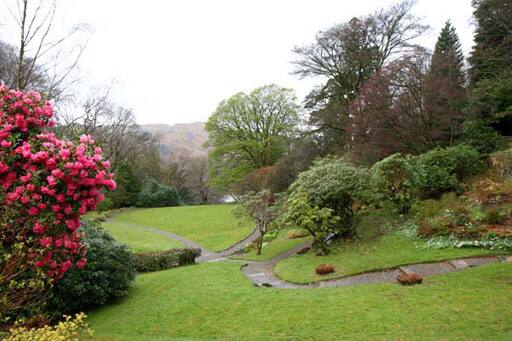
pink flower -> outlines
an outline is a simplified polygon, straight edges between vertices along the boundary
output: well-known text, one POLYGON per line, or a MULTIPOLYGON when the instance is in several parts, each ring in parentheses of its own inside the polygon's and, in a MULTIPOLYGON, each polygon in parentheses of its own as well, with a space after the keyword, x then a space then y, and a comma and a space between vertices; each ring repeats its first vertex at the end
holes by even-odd
POLYGON ((35 207, 31 207, 30 209, 29 207, 28 213, 29 215, 34 216, 38 214, 39 210, 35 207))
POLYGON ((42 247, 46 248, 52 245, 53 244, 53 240, 52 237, 44 237, 46 238, 41 238, 40 243, 42 247))

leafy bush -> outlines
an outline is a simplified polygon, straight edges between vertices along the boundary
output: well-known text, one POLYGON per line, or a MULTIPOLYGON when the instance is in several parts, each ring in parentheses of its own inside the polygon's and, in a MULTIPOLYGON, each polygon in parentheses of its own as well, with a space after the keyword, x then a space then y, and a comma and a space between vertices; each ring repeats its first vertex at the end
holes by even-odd
POLYGON ((61 313, 74 312, 103 305, 113 300, 126 296, 128 289, 136 274, 130 251, 127 246, 118 242, 104 230, 98 227, 95 223, 89 221, 83 223, 79 230, 84 233, 84 242, 87 248, 88 264, 82 269, 71 269, 63 279, 55 284, 53 288, 53 301, 54 311, 61 313))
POLYGON ((194 263, 196 257, 200 256, 202 250, 195 248, 176 248, 170 250, 148 253, 141 253, 133 254, 133 260, 135 268, 138 272, 143 272, 158 271, 180 266, 194 263))
POLYGON ((182 202, 177 190, 173 187, 163 185, 159 183, 154 180, 147 180, 144 184, 142 189, 138 195, 137 200, 135 206, 140 207, 158 207, 179 206, 182 202))
POLYGON ((92 336, 92 332, 85 323, 86 315, 80 312, 73 317, 69 316, 64 316, 64 321, 59 322, 57 325, 53 326, 46 325, 46 326, 39 328, 14 327, 10 329, 8 334, 2 340, 7 341, 57 340, 77 340, 85 332, 92 336))
POLYGON ((372 179, 372 183, 380 196, 380 200, 390 200, 401 214, 408 212, 415 199, 415 181, 413 167, 406 158, 399 154, 394 154, 376 163, 371 167, 370 172, 372 179))
POLYGON ((490 127, 486 125, 483 121, 479 120, 475 120, 471 121, 468 121, 464 123, 460 140, 463 143, 472 147, 482 154, 487 154, 491 153, 499 148, 504 144, 503 137, 490 127))
POLYGON ((108 211, 113 209, 114 207, 112 200, 108 197, 106 197, 104 201, 100 203, 97 207, 97 211, 101 213, 104 212, 108 211))
POLYGON ((282 218, 285 223, 294 227, 307 230, 312 235, 314 239, 313 247, 323 254, 327 254, 328 251, 324 243, 325 239, 329 233, 334 233, 340 231, 340 218, 334 214, 334 210, 326 207, 320 208, 317 206, 312 206, 307 199, 306 194, 302 193, 296 193, 287 200, 287 210, 285 214, 282 218))
POLYGON ((485 170, 485 164, 477 150, 469 146, 463 145, 459 145, 442 149, 438 148, 417 156, 413 160, 413 166, 417 184, 423 197, 433 197, 437 198, 443 193, 453 191, 459 189, 459 182, 465 180, 471 176, 481 173, 485 170))
POLYGON ((292 201, 298 196, 305 195, 308 204, 312 207, 316 207, 320 210, 326 208, 332 210, 332 216, 337 218, 338 222, 336 227, 329 231, 344 236, 350 236, 355 234, 355 222, 354 211, 361 207, 361 206, 374 200, 374 196, 371 190, 369 173, 366 170, 352 166, 342 159, 335 159, 328 158, 315 162, 310 169, 300 174, 297 179, 290 187, 290 197, 292 201))

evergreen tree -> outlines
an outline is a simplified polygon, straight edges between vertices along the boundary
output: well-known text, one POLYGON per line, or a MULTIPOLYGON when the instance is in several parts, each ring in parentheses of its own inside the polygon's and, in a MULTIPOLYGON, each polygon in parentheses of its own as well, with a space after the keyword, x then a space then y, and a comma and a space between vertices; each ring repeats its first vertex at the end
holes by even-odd
POLYGON ((512 0, 473 0, 474 14, 477 25, 473 50, 469 59, 470 67, 470 94, 466 111, 470 118, 481 119, 504 135, 512 135, 512 0))
POLYGON ((431 66, 431 70, 439 76, 446 78, 453 87, 462 88, 464 87, 465 80, 463 68, 464 68, 464 57, 461 48, 460 41, 455 29, 449 20, 448 20, 439 35, 432 58, 431 66))
POLYGON ((466 94, 465 87, 464 59, 459 38, 455 29, 448 20, 440 33, 432 56, 429 70, 425 78, 422 89, 425 99, 425 110, 429 117, 437 117, 438 122, 442 117, 443 125, 440 129, 445 132, 443 135, 446 140, 437 141, 443 144, 449 144, 453 142, 453 138, 459 131, 461 120, 466 94))
POLYGON ((141 183, 134 174, 130 163, 126 162, 122 162, 117 168, 115 174, 115 179, 117 184, 117 188, 111 195, 111 197, 114 207, 127 207, 132 206, 135 204, 138 195, 141 190, 141 183))
POLYGON ((470 74, 471 86, 482 80, 493 78, 505 70, 509 70, 512 66, 512 4, 510 0, 473 0, 472 4, 475 8, 474 15, 477 24, 476 33, 474 38, 475 44, 469 60, 471 66, 470 74))

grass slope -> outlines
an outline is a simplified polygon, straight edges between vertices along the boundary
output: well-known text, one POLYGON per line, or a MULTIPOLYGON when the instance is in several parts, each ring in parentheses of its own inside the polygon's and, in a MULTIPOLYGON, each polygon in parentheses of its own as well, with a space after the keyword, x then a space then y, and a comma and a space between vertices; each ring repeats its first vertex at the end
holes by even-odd
POLYGON ((333 340, 350 339, 388 339, 407 340, 411 339, 450 340, 508 340, 512 338, 512 264, 498 264, 485 266, 441 276, 427 278, 421 286, 403 287, 393 284, 381 284, 339 288, 284 290, 268 288, 255 288, 240 272, 238 262, 197 265, 142 275, 138 277, 127 298, 121 302, 101 309, 89 314, 89 324, 95 331, 93 340, 158 340, 181 339, 194 340, 215 339, 236 340, 303 339, 333 340))
POLYGON ((292 248, 306 241, 311 238, 304 238, 290 239, 286 238, 286 230, 282 230, 275 239, 268 243, 264 243, 262 250, 261 255, 257 255, 256 249, 244 254, 233 257, 231 258, 238 259, 264 261, 268 260, 278 255, 283 253, 292 248))
POLYGON ((235 218, 231 211, 233 207, 232 205, 208 205, 206 206, 192 206, 138 209, 129 210, 119 214, 114 217, 113 222, 121 224, 125 222, 143 225, 172 232, 192 240, 205 247, 217 251, 227 248, 247 235, 252 231, 253 224, 248 220, 242 220, 241 222, 235 218))
POLYGON ((440 249, 423 249, 424 240, 409 237, 392 229, 400 223, 400 218, 395 216, 391 210, 388 208, 366 212, 362 215, 358 230, 359 239, 355 241, 345 240, 333 246, 329 255, 320 257, 311 252, 305 255, 297 255, 279 262, 274 270, 278 277, 296 283, 308 283, 324 279, 334 278, 357 273, 415 263, 444 260, 454 258, 500 253, 483 249, 458 249, 454 248, 440 249), (337 272, 327 275, 317 275, 314 270, 319 264, 334 264, 337 272))
POLYGON ((148 252, 164 250, 173 248, 184 247, 183 243, 170 238, 156 234, 152 232, 127 226, 114 220, 112 221, 103 222, 102 225, 116 239, 129 245, 132 251, 136 253, 143 252, 148 252))

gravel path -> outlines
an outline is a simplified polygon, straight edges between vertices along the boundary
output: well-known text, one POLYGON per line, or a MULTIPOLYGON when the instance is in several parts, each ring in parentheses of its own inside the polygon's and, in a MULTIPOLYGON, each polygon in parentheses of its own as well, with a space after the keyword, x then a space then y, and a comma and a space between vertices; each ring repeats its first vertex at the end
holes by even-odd
MULTIPOLYGON (((512 262, 512 257, 502 256, 490 256, 467 258, 463 258, 437 262, 412 264, 384 270, 369 272, 305 284, 296 284, 279 279, 274 273, 274 266, 280 261, 294 255, 304 248, 311 246, 311 241, 307 241, 267 261, 247 261, 240 269, 255 286, 262 287, 271 287, 283 289, 302 289, 349 286, 362 284, 387 282, 396 283, 396 277, 400 274, 413 272, 425 277, 458 271, 473 267, 492 263, 505 262, 512 262)), ((123 222, 126 227, 143 229, 181 242, 187 246, 201 249, 201 255, 195 261, 199 263, 222 261, 228 260, 228 256, 235 254, 259 237, 259 233, 256 229, 249 235, 225 250, 217 252, 208 249, 188 239, 170 232, 143 225, 123 222)))

